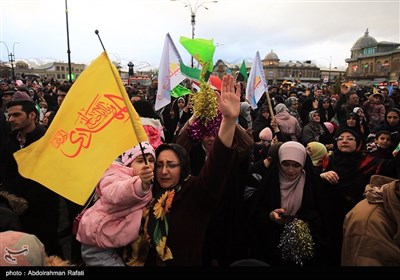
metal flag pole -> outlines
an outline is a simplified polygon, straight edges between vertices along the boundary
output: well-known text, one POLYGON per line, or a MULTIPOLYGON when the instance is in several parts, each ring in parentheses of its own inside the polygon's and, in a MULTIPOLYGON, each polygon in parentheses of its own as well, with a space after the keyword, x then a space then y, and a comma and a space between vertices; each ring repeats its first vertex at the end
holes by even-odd
POLYGON ((68 66, 69 78, 69 82, 72 83, 72 75, 71 62, 71 58, 70 54, 71 54, 70 48, 69 37, 69 30, 68 19, 68 15, 67 0, 65 0, 65 6, 66 20, 67 38, 67 44, 68 62, 68 66))

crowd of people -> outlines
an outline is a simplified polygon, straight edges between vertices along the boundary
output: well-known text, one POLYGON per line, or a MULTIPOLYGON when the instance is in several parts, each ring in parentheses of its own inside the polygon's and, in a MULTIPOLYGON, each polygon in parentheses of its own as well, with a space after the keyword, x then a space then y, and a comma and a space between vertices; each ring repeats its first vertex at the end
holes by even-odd
MULTIPOLYGON (((172 99, 171 103, 158 111, 154 110, 157 87, 157 79, 145 90, 126 84, 126 90, 149 139, 133 147, 114 160, 101 178, 95 190, 93 201, 86 209, 64 198, 40 184, 21 176, 13 154, 41 138, 46 132, 71 87, 72 83, 50 80, 0 81, 1 108, 0 211, 0 233, 33 235, 44 249, 40 256, 41 262, 46 263, 46 256, 58 256, 70 265, 83 266, 186 266, 225 267, 243 265, 266 266, 310 266, 319 267, 400 265, 400 241, 398 231, 400 227, 400 156, 398 152, 400 139, 400 89, 364 87, 351 89, 343 85, 338 92, 328 85, 315 84, 308 86, 285 84, 270 86, 253 110, 246 98, 245 82, 238 82, 229 73, 222 78, 221 88, 212 89, 218 110, 216 115, 201 128, 201 117, 196 112, 196 92, 172 99), (73 220, 81 211, 83 215, 76 233, 72 232, 73 220)), ((9 246, 0 240, 1 248, 9 246)))

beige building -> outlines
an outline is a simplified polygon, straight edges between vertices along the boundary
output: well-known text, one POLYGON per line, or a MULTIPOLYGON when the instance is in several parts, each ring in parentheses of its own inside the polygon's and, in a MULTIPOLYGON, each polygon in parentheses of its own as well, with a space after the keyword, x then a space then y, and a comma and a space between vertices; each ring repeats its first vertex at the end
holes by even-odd
POLYGON ((318 83, 321 81, 320 70, 311 60, 302 61, 292 61, 292 60, 285 62, 280 60, 277 54, 272 51, 265 56, 265 57, 262 61, 264 71, 268 84, 273 84, 282 83, 283 81, 287 81, 305 83, 318 83))
MULTIPOLYGON (((53 62, 38 66, 34 68, 29 66, 29 64, 23 61, 16 61, 14 68, 15 79, 21 79, 23 75, 34 77, 46 77, 50 79, 52 78, 58 80, 68 80, 69 68, 68 63, 60 62, 53 62)), ((71 63, 71 72, 73 75, 75 81, 87 66, 84 64, 71 63)), ((3 77, 12 77, 11 73, 12 69, 9 63, 4 63, 0 65, 0 75, 3 77)))
POLYGON ((346 69, 339 69, 336 67, 333 68, 320 68, 320 73, 322 82, 325 83, 332 84, 340 77, 343 81, 346 75, 346 69))
POLYGON ((374 38, 369 35, 368 28, 364 35, 357 40, 351 49, 351 57, 345 60, 348 64, 347 75, 347 79, 353 81, 358 85, 371 85, 383 82, 398 84, 400 71, 400 43, 383 41, 379 42, 374 38))
MULTIPOLYGON (((48 63, 37 67, 31 71, 32 73, 37 74, 41 77, 53 78, 57 80, 68 80, 69 69, 68 64, 69 63, 57 62, 51 62, 53 63, 48 63)), ((83 72, 87 65, 83 64, 71 63, 71 74, 72 72, 74 78, 73 80, 77 79, 82 72, 83 72)))
MULTIPOLYGON (((320 68, 315 65, 311 60, 301 61, 281 61, 276 53, 271 50, 262 61, 265 76, 268 84, 278 84, 284 81, 288 81, 302 83, 318 83, 322 82, 320 68)), ((237 75, 240 67, 240 65, 235 65, 227 66, 222 60, 218 60, 218 62, 214 65, 213 74, 222 77, 229 69, 233 75, 237 75)), ((247 65, 248 74, 251 69, 251 65, 247 65)))

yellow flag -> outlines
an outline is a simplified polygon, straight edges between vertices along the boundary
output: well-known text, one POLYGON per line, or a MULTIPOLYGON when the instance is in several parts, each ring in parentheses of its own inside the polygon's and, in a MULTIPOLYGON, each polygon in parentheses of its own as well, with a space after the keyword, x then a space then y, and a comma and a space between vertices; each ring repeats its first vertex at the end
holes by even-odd
POLYGON ((143 141, 147 141, 147 136, 141 123, 140 118, 129 99, 116 68, 110 61, 107 55, 104 51, 79 77, 72 86, 46 133, 42 138, 28 146, 14 153, 20 174, 24 177, 34 180, 64 197, 80 205, 84 205, 101 177, 112 161, 125 151, 143 141))

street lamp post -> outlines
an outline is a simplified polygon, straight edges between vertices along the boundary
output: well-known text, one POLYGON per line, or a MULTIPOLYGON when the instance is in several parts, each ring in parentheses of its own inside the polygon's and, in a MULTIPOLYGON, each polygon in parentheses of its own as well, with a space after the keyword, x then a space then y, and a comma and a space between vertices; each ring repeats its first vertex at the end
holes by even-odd
MULTIPOLYGON (((191 3, 189 0, 184 1, 182 0, 169 0, 172 1, 176 1, 181 2, 187 7, 190 9, 191 17, 192 35, 192 39, 196 38, 195 37, 195 32, 196 14, 197 10, 201 7, 206 8, 204 9, 208 10, 208 7, 205 6, 205 4, 210 3, 216 3, 219 1, 204 1, 199 3, 199 1, 197 0, 196 1, 193 7, 191 3)), ((192 55, 191 60, 191 66, 193 69, 194 65, 194 59, 192 55)))
POLYGON ((15 80, 15 73, 14 69, 15 55, 12 54, 14 53, 10 53, 9 55, 9 59, 12 69, 12 78, 14 82, 15 80))
POLYGON ((330 56, 329 70, 328 75, 328 85, 330 85, 331 75, 331 70, 332 56, 330 56))
POLYGON ((7 50, 8 59, 10 64, 11 64, 12 72, 12 78, 15 82, 15 73, 14 69, 15 55, 15 44, 17 44, 20 42, 14 42, 13 45, 13 50, 12 54, 11 51, 10 53, 7 45, 4 41, 0 41, 1 44, 2 42, 5 46, 7 50))
POLYGON ((127 65, 129 69, 129 77, 132 77, 134 74, 134 68, 133 70, 134 64, 131 62, 130 61, 127 65))

